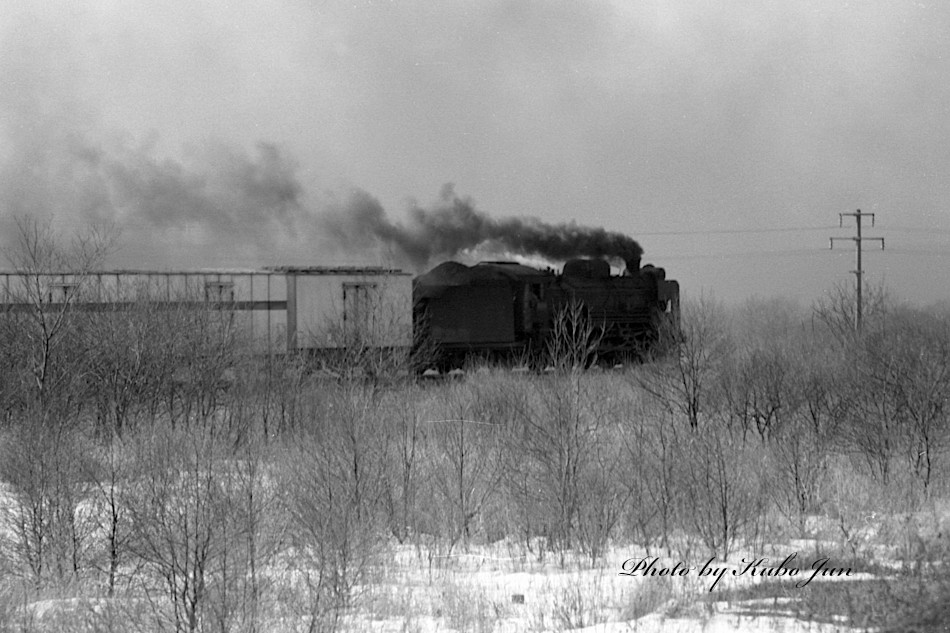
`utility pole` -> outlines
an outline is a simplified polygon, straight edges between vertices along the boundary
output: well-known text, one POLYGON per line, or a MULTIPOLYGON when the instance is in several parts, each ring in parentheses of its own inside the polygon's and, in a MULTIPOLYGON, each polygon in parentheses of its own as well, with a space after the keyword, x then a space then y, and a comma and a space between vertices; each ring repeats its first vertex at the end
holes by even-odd
POLYGON ((874 225, 875 213, 862 213, 859 208, 855 213, 839 213, 839 226, 843 227, 843 218, 846 216, 854 217, 856 221, 856 236, 851 238, 830 237, 830 248, 833 249, 835 240, 850 240, 854 241, 856 248, 856 268, 853 272, 856 276, 856 294, 855 327, 856 331, 860 331, 862 324, 862 290, 863 286, 862 251, 862 241, 879 241, 881 245, 881 249, 884 250, 884 238, 878 237, 862 237, 862 217, 870 217, 872 228, 874 225))

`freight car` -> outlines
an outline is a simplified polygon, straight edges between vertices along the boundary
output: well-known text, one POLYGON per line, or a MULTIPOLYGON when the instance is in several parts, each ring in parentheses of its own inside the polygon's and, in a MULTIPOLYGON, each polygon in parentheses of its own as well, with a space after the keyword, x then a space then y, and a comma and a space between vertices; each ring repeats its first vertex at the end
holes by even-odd
POLYGON ((310 352, 343 348, 356 342, 382 348, 409 348, 412 338, 411 303, 411 275, 398 270, 376 267, 283 266, 257 269, 203 270, 124 270, 73 272, 0 271, 0 312, 20 313, 37 309, 53 313, 68 310, 100 312, 126 310, 145 301, 160 305, 185 305, 227 310, 232 323, 245 333, 259 351, 280 352, 310 352))
POLYGON ((557 321, 568 311, 591 336, 590 362, 598 358, 612 363, 629 356, 641 356, 655 346, 663 328, 677 328, 679 315, 679 284, 665 278, 665 270, 648 265, 641 268, 638 259, 630 259, 623 275, 612 275, 609 263, 601 259, 574 259, 567 262, 560 274, 511 262, 491 261, 469 266, 455 262, 447 262, 416 278, 413 285, 414 320, 435 349, 435 364, 441 369, 460 365, 467 356, 538 359, 546 352, 558 329, 557 321))

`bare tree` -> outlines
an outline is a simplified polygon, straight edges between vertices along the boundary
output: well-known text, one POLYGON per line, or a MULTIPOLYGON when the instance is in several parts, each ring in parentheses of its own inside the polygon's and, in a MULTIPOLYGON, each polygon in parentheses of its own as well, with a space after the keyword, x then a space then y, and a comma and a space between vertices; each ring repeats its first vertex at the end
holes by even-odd
POLYGON ((802 418, 798 417, 778 427, 771 437, 771 442, 764 448, 770 452, 774 461, 773 467, 768 470, 768 491, 777 508, 800 529, 804 531, 807 515, 817 510, 820 501, 819 492, 831 453, 828 437, 822 434, 802 418))
POLYGON ((587 368, 596 362, 597 351, 604 334, 603 328, 593 323, 583 302, 573 296, 570 301, 556 310, 546 348, 547 361, 557 371, 569 371, 587 368))
POLYGON ((791 416, 799 404, 798 399, 799 395, 792 380, 794 370, 789 363, 787 350, 774 344, 767 347, 758 347, 737 353, 723 368, 720 378, 721 390, 724 402, 724 413, 730 421, 737 424, 745 433, 751 431, 756 432, 765 440, 784 419, 791 416))
POLYGON ((131 548, 148 573, 141 578, 142 589, 151 597, 156 591, 149 577, 159 578, 161 591, 170 607, 170 614, 161 607, 163 600, 155 601, 155 615, 162 627, 168 626, 178 632, 200 630, 203 621, 213 617, 212 598, 226 580, 229 568, 229 558, 245 536, 248 524, 242 521, 228 470, 237 466, 230 460, 232 441, 217 424, 174 426, 157 423, 150 433, 142 433, 136 456, 139 471, 127 487, 124 498, 131 524, 131 548))
MULTIPOLYGON (((284 493, 276 486, 271 466, 276 455, 280 455, 277 443, 264 431, 259 400, 261 394, 250 389, 239 379, 231 393, 222 423, 227 432, 229 451, 227 466, 217 471, 227 494, 230 531, 224 536, 227 546, 223 549, 218 580, 211 586, 210 609, 216 628, 223 631, 236 629, 251 632, 260 630, 268 596, 274 584, 265 572, 285 544, 284 537, 287 530, 287 516, 284 511, 284 493)), ((247 372, 240 372, 241 377, 247 376, 247 372)))
POLYGON ((157 402, 175 372, 168 350, 178 333, 167 331, 167 309, 147 297, 138 297, 129 305, 96 313, 88 319, 83 331, 87 362, 86 375, 87 390, 95 406, 97 423, 96 432, 108 443, 114 435, 120 437, 137 417, 154 418, 157 402))
POLYGON ((43 223, 31 218, 17 218, 14 247, 7 256, 17 277, 9 289, 7 309, 3 325, 12 329, 24 343, 24 368, 31 379, 36 401, 45 407, 53 394, 61 395, 70 389, 65 386, 82 374, 68 366, 64 359, 75 358, 76 347, 67 343, 74 305, 90 290, 90 272, 100 266, 114 244, 114 234, 94 227, 65 244, 57 237, 50 223, 43 223))
POLYGON ((467 546, 472 534, 474 524, 496 490, 501 478, 501 471, 498 467, 497 458, 499 451, 500 427, 473 415, 474 408, 470 399, 471 394, 458 386, 453 386, 448 396, 451 406, 443 419, 432 420, 431 437, 436 454, 441 455, 432 480, 436 486, 438 506, 442 507, 451 547, 460 541, 467 546))
MULTIPOLYGON (((813 310, 813 316, 817 324, 821 324, 839 343, 846 343, 855 339, 858 334, 855 329, 856 292, 849 284, 839 283, 829 290, 826 295, 815 303, 813 310)), ((887 314, 887 310, 890 303, 886 289, 882 286, 873 287, 865 285, 863 291, 863 323, 866 330, 879 329, 887 314)))
POLYGON ((589 466, 597 436, 604 418, 588 392, 588 383, 583 372, 571 371, 567 373, 558 372, 538 377, 526 384, 531 390, 531 396, 517 412, 510 434, 509 474, 513 476, 513 482, 523 486, 524 500, 531 505, 527 512, 547 540, 550 550, 562 553, 573 546, 576 535, 575 531, 585 492, 583 486, 585 471, 589 466))
POLYGON ((2 510, 2 523, 13 536, 13 547, 17 561, 28 573, 37 589, 51 584, 77 580, 90 563, 89 553, 93 526, 82 518, 79 508, 85 497, 88 466, 86 444, 77 430, 61 425, 44 424, 39 420, 24 417, 21 425, 8 433, 0 457, 0 478, 10 483, 14 496, 15 504, 2 510))
POLYGON ((668 411, 654 416, 649 408, 644 407, 640 423, 626 429, 623 444, 628 463, 633 470, 628 475, 627 485, 630 497, 640 500, 628 513, 628 519, 636 530, 638 535, 648 548, 658 541, 669 550, 670 544, 669 538, 676 524, 677 510, 680 506, 682 491, 679 483, 681 456, 680 448, 682 431, 671 420, 668 411))
POLYGON ((104 574, 107 594, 111 597, 115 594, 120 577, 120 566, 132 561, 132 524, 123 490, 132 483, 134 451, 129 449, 130 442, 123 442, 121 437, 117 434, 96 446, 93 453, 97 459, 90 467, 89 477, 91 481, 93 516, 105 542, 100 545, 101 555, 95 558, 95 566, 104 574))
POLYGON ((88 273, 102 262, 111 245, 111 236, 94 228, 65 243, 54 232, 51 224, 23 218, 16 220, 14 248, 6 254, 16 274, 8 279, 0 321, 0 339, 4 348, 4 408, 9 426, 4 458, 0 460, 3 478, 12 484, 17 505, 3 518, 15 536, 15 548, 37 586, 78 578, 89 563, 88 552, 91 528, 79 511, 87 492, 88 461, 81 414, 86 397, 87 350, 81 335, 85 322, 73 308, 88 289, 88 273))
POLYGON ((418 523, 419 490, 430 480, 423 466, 430 426, 419 409, 417 401, 424 396, 416 386, 408 385, 388 401, 392 411, 392 417, 386 427, 388 438, 385 444, 388 454, 386 461, 390 466, 386 489, 385 500, 391 533, 401 543, 417 531, 418 523))
POLYGON ((717 420, 711 422, 687 438, 685 446, 687 459, 683 460, 684 474, 682 481, 685 502, 681 508, 681 522, 698 535, 706 546, 726 559, 738 538, 746 536, 755 528, 764 507, 764 498, 760 487, 761 451, 742 440, 741 433, 730 429, 717 420))
POLYGON ((668 329, 660 334, 673 342, 661 348, 671 348, 672 352, 662 357, 655 358, 638 369, 634 374, 637 384, 666 408, 669 413, 683 418, 691 428, 696 429, 714 404, 715 388, 721 365, 731 350, 731 343, 727 334, 726 317, 720 306, 704 296, 696 302, 685 302, 679 330, 668 329))
POLYGON ((357 382, 328 384, 333 388, 326 409, 305 429, 286 439, 292 443, 282 461, 280 485, 285 492, 289 541, 297 555, 297 562, 288 573, 295 578, 294 586, 304 591, 293 591, 284 601, 306 620, 308 630, 332 630, 358 597, 358 590, 380 552, 385 518, 384 500, 385 480, 384 460, 386 453, 381 444, 386 438, 380 427, 381 410, 373 386, 357 382))
POLYGON ((592 449, 588 464, 582 473, 580 486, 583 493, 579 507, 576 531, 578 544, 584 549, 592 564, 603 556, 632 496, 631 487, 622 479, 625 469, 623 445, 617 440, 622 422, 618 425, 615 419, 600 432, 592 449))
POLYGON ((233 310, 226 307, 204 306, 199 302, 176 302, 171 307, 155 312, 161 321, 158 340, 163 344, 156 362, 160 379, 155 382, 161 390, 157 400, 162 415, 174 425, 205 424, 220 413, 226 403, 226 392, 241 358, 242 332, 235 320, 233 310))
POLYGON ((903 432, 900 416, 901 403, 897 397, 895 386, 900 379, 901 365, 893 351, 892 342, 886 332, 863 338, 852 349, 852 362, 849 386, 853 393, 852 406, 843 429, 849 444, 867 464, 873 474, 882 484, 887 485, 890 478, 894 458, 900 453, 903 432))
POLYGON ((885 338, 871 336, 868 345, 874 347, 878 353, 868 356, 874 363, 869 374, 875 385, 888 389, 893 404, 895 441, 905 440, 911 470, 926 492, 930 484, 938 462, 948 448, 945 437, 948 427, 946 407, 950 393, 950 328, 946 323, 915 311, 904 310, 897 312, 892 318, 885 338))
POLYGON ((264 437, 270 438, 297 431, 303 422, 307 393, 313 391, 314 379, 308 370, 306 359, 296 354, 269 354, 264 357, 240 364, 239 385, 248 392, 259 417, 260 430, 264 437))

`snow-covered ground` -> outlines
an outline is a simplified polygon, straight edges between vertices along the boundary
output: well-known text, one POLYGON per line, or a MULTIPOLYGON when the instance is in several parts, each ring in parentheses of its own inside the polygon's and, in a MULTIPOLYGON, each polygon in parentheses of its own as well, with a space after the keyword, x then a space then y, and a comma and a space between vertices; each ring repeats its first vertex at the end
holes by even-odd
MULTIPOLYGON (((833 551, 834 523, 815 518, 811 527, 816 538, 793 539, 769 547, 767 553, 739 550, 724 562, 707 554, 686 555, 631 545, 615 545, 595 564, 580 554, 556 555, 546 551, 540 541, 529 544, 509 541, 463 547, 432 541, 421 544, 384 543, 355 591, 351 609, 338 621, 339 630, 410 633, 492 631, 501 633, 525 631, 652 632, 825 632, 859 630, 848 627, 845 613, 836 612, 833 604, 819 612, 801 603, 805 592, 822 592, 845 582, 857 587, 875 577, 847 568, 848 561, 825 556, 821 551, 833 551), (801 571, 778 574, 769 570, 787 558, 801 571)), ((119 613, 137 599, 146 608, 155 607, 156 595, 146 601, 121 594, 110 600, 85 585, 52 597, 45 595, 18 602, 13 613, 43 630, 52 630, 53 623, 119 613)), ((282 593, 276 590, 268 599, 275 608, 260 614, 265 631, 305 631, 305 617, 276 616, 282 593)), ((298 559, 289 549, 259 572, 275 585, 293 585, 287 559, 298 559)), ((8 486, 0 488, 0 515, 8 521, 15 512, 15 500, 8 486)), ((880 547, 877 528, 865 531, 865 552, 897 552, 880 547)), ((0 527, 0 550, 9 552, 15 533, 0 527)), ((900 562, 891 558, 880 567, 898 569, 900 562)), ((86 521, 89 507, 80 508, 86 521)))
MULTIPOLYGON (((540 561, 537 552, 521 552, 519 546, 503 542, 488 546, 474 546, 463 552, 441 553, 437 548, 392 544, 367 574, 365 583, 356 589, 352 610, 338 622, 340 630, 394 633, 554 631, 574 630, 591 633, 650 632, 703 632, 734 631, 752 633, 770 631, 827 633, 853 630, 831 617, 822 622, 799 619, 795 592, 808 590, 790 588, 787 580, 775 597, 735 599, 735 590, 783 580, 740 573, 747 565, 739 563, 715 564, 726 571, 714 589, 709 591, 710 577, 700 578, 698 572, 705 560, 687 562, 691 568, 682 576, 623 575, 624 561, 644 555, 631 546, 611 550, 597 566, 582 558, 554 559, 549 553, 540 561)), ((17 609, 31 622, 40 625, 105 613, 107 604, 102 598, 65 598, 36 600, 17 609)), ((303 617, 265 620, 266 631, 305 631, 303 617)), ((840 583, 867 577, 864 573, 833 579, 840 583)), ((677 559, 660 556, 658 563, 672 568, 677 559)), ((815 578, 811 590, 832 579, 815 578)), ((773 566, 782 560, 768 557, 773 566)), ((804 569, 798 579, 810 575, 804 569)))
MULTIPOLYGON (((851 631, 833 617, 822 623, 796 618, 794 590, 787 581, 780 593, 793 596, 742 600, 724 599, 737 589, 782 581, 761 575, 753 576, 741 553, 734 562, 715 564, 726 572, 711 592, 709 578, 697 575, 707 559, 681 563, 679 576, 623 575, 623 564, 637 550, 627 547, 614 549, 595 567, 583 559, 552 560, 550 554, 543 562, 533 555, 513 555, 514 545, 502 543, 445 556, 428 558, 427 553, 410 546, 397 546, 377 579, 363 588, 356 614, 346 619, 349 630, 437 632, 441 631, 555 631, 572 630, 592 632, 726 631, 755 632, 763 631, 812 632, 851 631)), ((855 573, 834 578, 838 581, 867 579, 868 575, 855 573)), ((812 572, 803 569, 794 580, 810 579, 812 572)), ((817 573, 812 590, 828 580, 817 573)), ((677 561, 660 556, 660 562, 671 568, 677 561)), ((774 565, 783 559, 770 557, 768 563, 774 565)))

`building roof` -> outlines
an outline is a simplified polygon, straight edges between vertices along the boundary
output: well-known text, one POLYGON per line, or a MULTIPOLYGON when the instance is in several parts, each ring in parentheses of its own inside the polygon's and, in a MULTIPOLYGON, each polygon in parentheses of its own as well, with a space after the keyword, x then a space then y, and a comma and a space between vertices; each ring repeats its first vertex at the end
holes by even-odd
POLYGON ((275 266, 273 267, 265 267, 264 270, 269 271, 285 273, 318 274, 359 274, 370 275, 374 274, 381 275, 410 275, 400 269, 371 266, 275 266))
POLYGON ((35 274, 51 276, 98 275, 246 275, 254 274, 261 275, 289 274, 340 275, 410 275, 402 270, 378 267, 342 266, 275 266, 271 267, 240 269, 236 268, 220 269, 147 269, 143 270, 129 269, 114 269, 92 270, 84 272, 70 271, 46 271, 35 273, 30 271, 0 270, 0 275, 30 275, 35 274))

